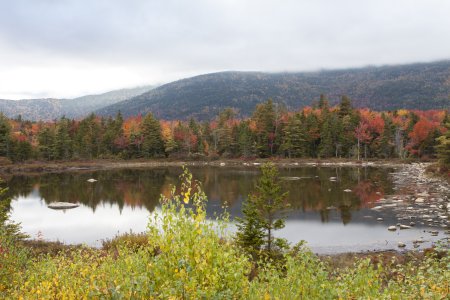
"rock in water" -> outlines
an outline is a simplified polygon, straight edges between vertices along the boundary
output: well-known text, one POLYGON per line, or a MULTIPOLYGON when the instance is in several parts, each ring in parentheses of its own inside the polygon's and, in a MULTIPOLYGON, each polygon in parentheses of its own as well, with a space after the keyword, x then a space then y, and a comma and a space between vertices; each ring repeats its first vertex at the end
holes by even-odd
POLYGON ((91 178, 86 181, 92 183, 94 182, 97 182, 97 180, 92 178, 91 178))
POLYGON ((398 247, 400 248, 402 248, 407 247, 405 246, 407 245, 402 242, 398 242, 398 247))
POLYGON ((351 192, 353 191, 349 189, 345 189, 344 192, 351 192))
POLYGON ((401 228, 399 229, 409 229, 412 227, 410 226, 401 224, 399 227, 401 228))
POLYGON ((395 226, 389 226, 388 229, 390 231, 396 231, 397 229, 397 227, 395 226))
POLYGON ((70 209, 75 208, 79 206, 79 204, 64 202, 53 202, 49 204, 48 203, 48 208, 55 209, 70 209))
POLYGON ((298 177, 280 177, 281 180, 285 180, 290 181, 295 180, 299 180, 302 178, 298 177))
POLYGON ((377 221, 383 221, 383 218, 377 218, 377 221))

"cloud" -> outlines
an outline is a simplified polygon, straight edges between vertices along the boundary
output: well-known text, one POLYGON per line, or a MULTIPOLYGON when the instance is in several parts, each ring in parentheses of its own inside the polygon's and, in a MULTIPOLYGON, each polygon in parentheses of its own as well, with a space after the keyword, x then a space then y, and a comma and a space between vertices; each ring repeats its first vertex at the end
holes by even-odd
POLYGON ((147 83, 159 83, 206 72, 229 70, 296 71, 427 61, 450 58, 450 17, 450 2, 434 0, 427 1, 397 0, 360 1, 356 0, 276 1, 259 0, 239 1, 234 0, 162 1, 134 0, 28 0, 0 1, 0 96, 16 94, 43 94, 56 97, 66 97, 147 83))

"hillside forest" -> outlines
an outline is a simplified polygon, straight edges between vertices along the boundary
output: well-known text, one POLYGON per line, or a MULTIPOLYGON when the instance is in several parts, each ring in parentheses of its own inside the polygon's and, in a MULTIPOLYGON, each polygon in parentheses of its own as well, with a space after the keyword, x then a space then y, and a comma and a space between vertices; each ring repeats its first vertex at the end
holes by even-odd
POLYGON ((151 113, 124 118, 119 111, 115 117, 102 117, 92 114, 83 119, 77 120, 63 117, 51 122, 23 120, 19 117, 15 119, 9 119, 0 114, 0 156, 5 157, 15 162, 30 160, 60 160, 109 158, 130 159, 142 158, 199 159, 238 158, 265 158, 270 157, 293 158, 353 158, 358 159, 381 158, 432 158, 436 156, 437 138, 447 132, 446 124, 450 122, 450 117, 447 110, 407 110, 403 109, 383 112, 353 108, 350 99, 344 95, 338 105, 331 107, 323 94, 315 106, 305 107, 298 111, 288 111, 284 106, 269 99, 265 102, 257 105, 249 118, 239 119, 234 109, 224 109, 211 121, 200 122, 194 119, 186 121, 172 120, 158 120, 151 113))

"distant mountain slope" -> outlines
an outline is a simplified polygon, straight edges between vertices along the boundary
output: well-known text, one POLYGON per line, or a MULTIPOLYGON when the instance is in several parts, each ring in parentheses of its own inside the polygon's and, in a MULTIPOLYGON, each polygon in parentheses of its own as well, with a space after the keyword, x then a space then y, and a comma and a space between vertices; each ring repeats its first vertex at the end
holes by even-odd
POLYGON ((71 118, 75 118, 82 117, 103 107, 114 104, 121 101, 132 98, 143 93, 147 92, 153 88, 152 85, 128 89, 122 89, 97 95, 90 95, 72 99, 45 99, 13 100, 0 100, 0 109, 7 117, 16 117, 20 114, 23 119, 34 120, 51 120, 60 117, 64 115, 71 118))
POLYGON ((354 106, 361 107, 368 107, 379 110, 389 110, 402 108, 419 109, 450 108, 450 60, 441 62, 367 68, 303 73, 267 73, 245 72, 222 72, 193 77, 166 84, 134 98, 105 107, 96 112, 102 115, 113 115, 119 110, 126 116, 149 112, 153 112, 156 116, 166 119, 185 119, 191 117, 195 117, 199 119, 209 119, 225 107, 233 107, 238 109, 243 116, 250 114, 256 104, 271 98, 275 101, 284 102, 289 108, 297 108, 311 104, 318 99, 321 93, 327 94, 332 104, 337 103, 341 95, 348 95, 353 101, 354 106))

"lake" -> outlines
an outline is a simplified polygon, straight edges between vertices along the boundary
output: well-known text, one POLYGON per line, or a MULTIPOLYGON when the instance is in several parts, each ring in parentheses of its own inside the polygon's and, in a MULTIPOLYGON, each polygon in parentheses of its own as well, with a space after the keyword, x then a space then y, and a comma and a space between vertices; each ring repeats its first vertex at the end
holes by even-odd
MULTIPOLYGON (((102 239, 114 237, 117 233, 145 231, 150 213, 158 209, 160 193, 168 194, 172 185, 177 183, 182 170, 179 166, 163 168, 134 169, 73 172, 32 176, 13 176, 6 179, 12 201, 12 219, 22 224, 23 230, 33 238, 61 241, 67 243, 83 243, 93 246, 100 246, 102 239), (49 209, 46 205, 57 201, 79 203, 79 208, 60 210, 49 209), (87 182, 91 178, 97 179, 94 183, 87 182)), ((397 249, 398 242, 404 242, 408 249, 413 248, 413 241, 421 238, 426 241, 421 247, 428 246, 444 236, 445 222, 440 226, 418 221, 412 229, 388 231, 387 226, 410 223, 400 219, 398 211, 389 208, 377 209, 386 197, 400 194, 392 175, 399 167, 310 167, 280 168, 283 186, 288 192, 291 209, 287 215, 286 227, 275 234, 280 237, 286 237, 292 244, 305 239, 313 251, 320 253, 397 249), (438 238, 429 234, 430 229, 439 231, 438 238)), ((253 189, 260 173, 257 167, 204 167, 190 167, 195 179, 202 182, 209 200, 207 211, 209 216, 221 211, 225 203, 232 217, 241 216, 242 203, 253 189)))

